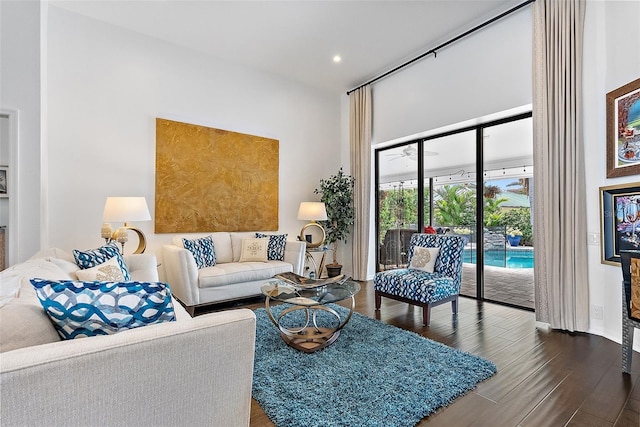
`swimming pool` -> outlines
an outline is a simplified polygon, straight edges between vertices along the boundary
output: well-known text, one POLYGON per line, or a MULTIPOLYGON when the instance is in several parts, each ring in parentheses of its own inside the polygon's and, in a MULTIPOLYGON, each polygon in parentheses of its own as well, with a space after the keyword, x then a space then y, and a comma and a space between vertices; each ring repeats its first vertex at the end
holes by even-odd
MULTIPOLYGON (((484 253, 484 261, 486 266, 493 266, 507 268, 533 268, 534 258, 534 253, 533 248, 527 248, 525 249, 486 250, 484 253)), ((463 255, 463 262, 468 263, 476 263, 476 258, 475 249, 465 249, 463 255)))

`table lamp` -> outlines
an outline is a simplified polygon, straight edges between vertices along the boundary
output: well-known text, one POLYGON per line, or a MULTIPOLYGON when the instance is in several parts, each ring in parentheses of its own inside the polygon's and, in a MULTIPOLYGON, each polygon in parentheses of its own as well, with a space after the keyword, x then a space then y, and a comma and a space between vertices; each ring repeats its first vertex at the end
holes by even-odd
POLYGON ((108 197, 105 203, 103 215, 103 219, 104 223, 101 230, 101 236, 107 241, 116 241, 122 244, 122 251, 124 254, 124 245, 128 240, 127 230, 132 230, 138 235, 139 241, 138 248, 132 253, 136 254, 143 253, 146 248, 146 239, 144 233, 139 229, 130 225, 129 222, 142 221, 148 221, 152 219, 145 198, 143 197, 108 197), (112 232, 110 222, 122 222, 123 226, 112 232))
MULTIPOLYGON (((300 240, 307 241, 307 246, 311 248, 315 248, 322 245, 326 237, 324 228, 318 223, 315 221, 327 220, 327 216, 325 204, 321 202, 301 202, 297 216, 297 220, 307 220, 311 221, 302 228, 299 236, 300 240), (312 232, 314 229, 317 230, 315 234, 320 234, 321 238, 319 240, 315 240, 307 238, 306 232, 312 232)), ((313 236, 313 234, 309 234, 308 236, 313 236)))

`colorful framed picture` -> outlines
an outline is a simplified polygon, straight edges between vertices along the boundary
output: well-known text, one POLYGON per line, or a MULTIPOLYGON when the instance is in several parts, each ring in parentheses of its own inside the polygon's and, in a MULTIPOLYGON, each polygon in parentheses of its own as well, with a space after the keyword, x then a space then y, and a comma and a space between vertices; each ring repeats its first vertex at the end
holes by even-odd
POLYGON ((607 178, 640 174, 640 79, 637 79, 613 91, 606 94, 607 131, 607 178))
POLYGON ((8 191, 8 167, 4 166, 0 166, 0 198, 6 198, 9 196, 8 191))
POLYGON ((620 265, 620 250, 640 250, 640 182, 633 182, 614 186, 600 187, 601 229, 601 260, 602 264, 620 265))

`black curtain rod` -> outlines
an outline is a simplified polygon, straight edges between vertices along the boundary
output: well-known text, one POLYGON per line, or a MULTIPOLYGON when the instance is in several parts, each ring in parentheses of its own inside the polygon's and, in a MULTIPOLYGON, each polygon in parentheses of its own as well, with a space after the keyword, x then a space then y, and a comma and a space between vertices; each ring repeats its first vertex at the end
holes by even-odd
POLYGON ((527 5, 536 1, 537 0, 526 0, 526 1, 516 6, 461 34, 420 55, 370 80, 351 90, 347 91, 347 95, 363 87, 373 83, 429 55, 434 53, 434 57, 437 56, 437 51, 471 34, 510 14, 522 8, 527 5))

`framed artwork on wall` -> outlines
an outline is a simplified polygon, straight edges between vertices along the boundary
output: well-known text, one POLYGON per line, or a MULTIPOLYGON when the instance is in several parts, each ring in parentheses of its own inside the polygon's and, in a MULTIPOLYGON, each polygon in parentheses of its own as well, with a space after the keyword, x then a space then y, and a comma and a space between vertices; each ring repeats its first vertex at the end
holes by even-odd
POLYGON ((640 174, 640 78, 606 94, 607 133, 607 178, 640 174))
POLYGON ((640 181, 624 184, 604 187, 600 187, 601 233, 601 260, 602 264, 620 265, 620 250, 640 250, 640 181))
POLYGON ((0 166, 0 198, 8 198, 9 195, 8 190, 8 167, 6 166, 0 166))

